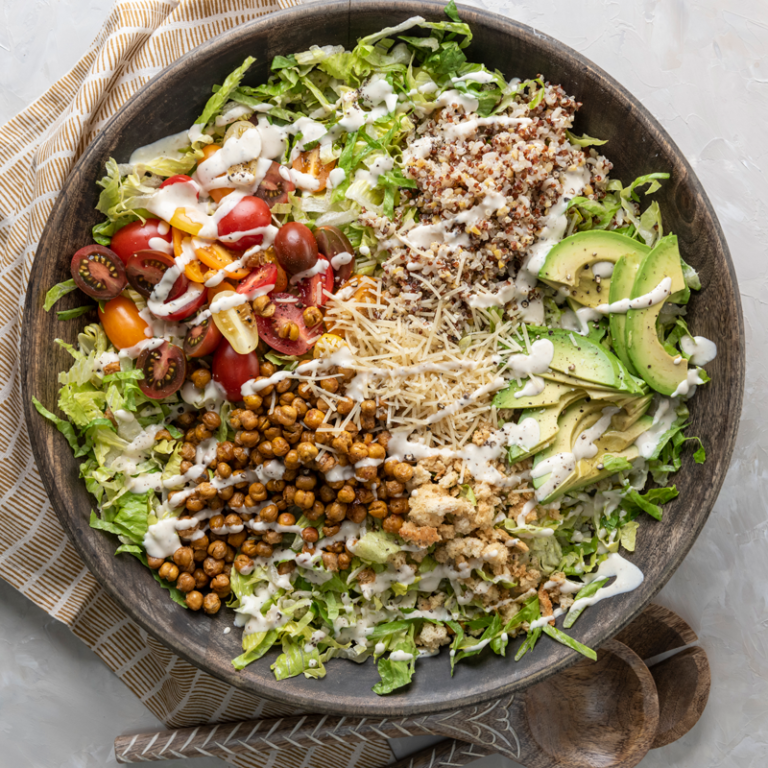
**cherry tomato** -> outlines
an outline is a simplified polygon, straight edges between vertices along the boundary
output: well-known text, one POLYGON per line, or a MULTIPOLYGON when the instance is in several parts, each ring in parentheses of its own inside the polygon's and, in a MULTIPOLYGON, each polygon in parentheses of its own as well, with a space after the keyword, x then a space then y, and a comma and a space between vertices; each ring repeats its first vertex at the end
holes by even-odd
POLYGON ((112 238, 110 247, 122 260, 126 264, 136 251, 149 249, 167 251, 158 240, 170 243, 172 238, 170 227, 166 222, 156 219, 147 219, 145 223, 139 221, 133 222, 118 230, 112 238))
MULTIPOLYGON (((256 349, 259 340, 259 336, 253 312, 249 303, 245 301, 220 311, 213 312, 212 317, 217 327, 238 354, 246 354, 256 349)), ((211 305, 212 312, 217 303, 231 299, 242 300, 241 295, 234 292, 223 291, 216 295, 216 299, 211 305)))
POLYGON ((103 312, 100 308, 98 312, 100 321, 111 343, 118 349, 131 347, 148 338, 145 332, 149 325, 139 316, 139 310, 133 301, 123 296, 118 296, 105 304, 103 312))
POLYGON ((191 282, 203 283, 214 275, 215 271, 208 268, 208 267, 198 260, 194 260, 185 265, 184 270, 185 274, 191 282))
POLYGON ((310 229, 305 225, 299 222, 289 222, 280 227, 276 235, 273 246, 279 263, 290 276, 313 268, 318 261, 318 244, 310 229))
POLYGON ((144 395, 153 399, 162 399, 176 392, 184 383, 186 376, 186 358, 183 351, 178 347, 164 340, 161 345, 153 349, 147 348, 142 351, 137 360, 136 367, 144 372, 144 378, 137 381, 144 395))
POLYGON ((191 177, 183 174, 178 174, 180 175, 175 175, 166 179, 160 186, 161 189, 172 185, 178 183, 185 183, 193 181, 191 177))
POLYGON ((242 385, 247 381, 259 376, 260 370, 258 355, 255 351, 242 355, 238 354, 232 347, 227 340, 223 339, 217 348, 212 363, 212 372, 213 378, 223 389, 229 401, 237 402, 243 399, 241 392, 242 385))
POLYGON ((327 301, 328 297, 326 292, 333 292, 334 278, 333 270, 328 260, 324 256, 320 256, 319 261, 325 262, 327 265, 325 272, 320 272, 307 278, 302 279, 295 284, 295 288, 302 303, 308 306, 313 306, 322 307, 327 301))
POLYGON ((228 247, 238 251, 243 251, 262 242, 263 234, 256 234, 246 235, 235 240, 227 239, 238 234, 270 225, 271 215, 268 205, 260 197, 246 196, 225 216, 218 222, 218 229, 219 237, 226 242, 228 247))
POLYGON ((207 294, 206 290, 202 285, 188 281, 183 274, 178 280, 187 280, 187 284, 183 293, 173 299, 169 298, 164 302, 164 306, 173 302, 174 309, 167 314, 163 313, 155 313, 162 319, 171 322, 176 322, 184 320, 190 317, 203 307, 207 301, 207 294))
MULTIPOLYGON (((143 250, 135 253, 129 261, 126 267, 127 280, 133 288, 144 297, 149 297, 155 286, 159 283, 167 269, 175 265, 173 258, 161 252, 150 250, 143 250)), ((172 290, 168 298, 174 298, 172 290)))
MULTIPOLYGON (((220 188, 218 189, 213 189, 209 190, 209 194, 214 201, 218 202, 230 193, 234 191, 234 188, 220 188)), ((204 157, 203 162, 208 159, 214 154, 220 150, 221 146, 217 144, 210 144, 205 146, 202 150, 204 157)))
POLYGON ((73 256, 71 262, 71 274, 77 286, 89 296, 100 301, 112 299, 120 294, 127 284, 127 279, 124 265, 120 258, 111 250, 98 245, 89 245, 78 250, 73 256))
POLYGON ((326 188, 328 177, 331 171, 336 165, 336 159, 329 163, 323 164, 320 160, 320 147, 315 147, 314 149, 302 152, 294 160, 292 164, 293 169, 305 174, 308 174, 318 179, 319 185, 313 192, 318 192, 322 191, 326 188))
POLYGON ((346 236, 337 226, 321 226, 316 229, 314 233, 319 251, 334 265, 334 284, 337 288, 349 280, 354 271, 355 263, 354 249, 346 236), (349 255, 349 261, 343 254, 349 255), (341 254, 342 258, 334 261, 341 254))
POLYGON ((201 357, 210 354, 217 348, 223 337, 210 316, 200 323, 190 327, 185 337, 183 344, 184 352, 190 357, 201 357))
MULTIPOLYGON (((219 243, 213 243, 205 247, 196 249, 195 253, 202 263, 214 270, 220 270, 233 263, 236 259, 234 254, 219 243)), ((249 269, 243 267, 231 271, 227 271, 227 275, 237 280, 246 277, 249 273, 249 269)))
POLYGON ((255 196, 265 201, 270 208, 277 204, 288 202, 288 194, 295 190, 295 185, 289 180, 284 179, 280 174, 280 166, 277 162, 273 162, 258 188, 255 192, 255 196))
POLYGON ((278 277, 278 265, 267 263, 253 270, 247 278, 240 283, 236 289, 237 293, 247 294, 250 301, 260 296, 275 290, 278 277))
POLYGON ((257 316, 256 320, 260 337, 270 346, 277 351, 289 355, 301 355, 308 351, 322 335, 322 323, 314 329, 309 329, 305 324, 299 302, 296 297, 283 293, 278 294, 272 293, 271 298, 276 308, 275 314, 269 318, 257 316), (293 329, 294 336, 298 330, 298 337, 292 340, 290 336, 293 329), (291 325, 297 326, 292 329, 291 325))

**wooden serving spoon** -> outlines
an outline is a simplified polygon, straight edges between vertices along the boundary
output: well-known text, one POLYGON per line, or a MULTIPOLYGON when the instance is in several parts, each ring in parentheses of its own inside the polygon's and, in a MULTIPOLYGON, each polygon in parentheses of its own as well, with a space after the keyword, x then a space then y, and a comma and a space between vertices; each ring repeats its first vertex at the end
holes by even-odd
MULTIPOLYGON (((687 647, 698 640, 694 631, 682 618, 670 610, 653 603, 621 633, 617 637, 647 662, 651 662, 650 671, 656 684, 659 702, 659 726, 651 748, 655 749, 671 743, 687 733, 700 718, 708 700, 711 678, 706 652, 700 647, 687 647), (680 648, 685 649, 654 665, 653 659, 680 648)), ((468 744, 452 739, 447 739, 402 759, 388 768, 460 768, 484 756, 493 754, 493 750, 468 744)))
POLYGON ((641 659, 624 644, 611 639, 597 653, 597 662, 582 661, 515 696, 509 696, 486 703, 431 715, 377 720, 369 718, 311 715, 269 720, 256 720, 229 725, 190 728, 116 739, 115 752, 119 763, 152 761, 204 753, 231 759, 232 752, 265 751, 317 746, 318 741, 394 738, 422 735, 444 735, 506 756, 532 768, 632 768, 649 750, 657 732, 659 709, 654 679, 641 659))

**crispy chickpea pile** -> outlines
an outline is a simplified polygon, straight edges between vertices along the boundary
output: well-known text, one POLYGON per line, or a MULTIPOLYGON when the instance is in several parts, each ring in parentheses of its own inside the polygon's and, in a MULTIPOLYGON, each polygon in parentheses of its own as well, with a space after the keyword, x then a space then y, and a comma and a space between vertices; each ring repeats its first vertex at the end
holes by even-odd
MULTIPOLYGON (((318 528, 326 538, 336 535, 345 519, 360 524, 369 516, 378 519, 385 532, 398 533, 409 509, 406 485, 415 472, 411 463, 386 457, 390 434, 380 425, 385 413, 371 400, 360 402, 360 427, 348 417, 356 404, 342 394, 352 375, 343 369, 334 369, 332 375, 315 382, 285 379, 243 399, 245 407, 233 410, 228 418, 235 439, 217 443, 215 458, 207 465, 220 480, 227 481, 234 474, 279 458, 285 468, 282 478, 263 483, 245 481, 217 489, 205 472, 197 481, 195 492, 185 496, 180 520, 190 519, 189 527, 177 531, 183 544, 168 560, 149 558, 149 565, 186 595, 187 607, 214 615, 231 592, 230 578, 232 566, 240 573, 251 573, 257 558, 271 558, 278 545, 289 546, 294 535, 302 536, 302 553, 315 554, 319 547, 326 570, 333 572, 349 570, 353 556, 343 541, 323 545, 318 528), (297 534, 271 530, 256 532, 248 524, 261 523, 295 526, 302 517, 310 522, 297 534), (335 468, 356 465, 354 477, 336 481, 327 477, 335 468), (214 513, 207 521, 192 517, 205 509, 214 513)), ((183 433, 181 474, 194 466, 197 446, 217 433, 222 419, 213 411, 187 411, 178 417, 175 424, 183 433)), ((190 373, 190 378, 200 389, 210 381, 210 373, 202 367, 190 373)), ((277 565, 279 575, 290 574, 297 566, 291 561, 277 565)), ((272 363, 263 363, 261 380, 276 373, 272 363)), ((174 507, 173 496, 179 491, 169 493, 169 503, 174 507)))

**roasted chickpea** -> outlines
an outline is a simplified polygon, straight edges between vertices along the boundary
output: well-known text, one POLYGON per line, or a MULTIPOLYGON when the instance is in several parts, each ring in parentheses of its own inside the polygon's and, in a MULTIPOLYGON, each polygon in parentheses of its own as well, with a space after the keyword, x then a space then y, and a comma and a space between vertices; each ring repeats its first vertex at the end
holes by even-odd
MULTIPOLYGON (((233 486, 226 486, 218 491, 218 498, 223 501, 229 501, 235 493, 235 490, 233 486)), ((209 502, 210 507, 211 502, 209 502)))
POLYGON ((286 527, 295 525, 296 519, 294 515, 285 511, 284 513, 280 514, 277 521, 280 526, 284 526, 286 527))
POLYGON ((400 496, 404 493, 405 489, 404 485, 396 480, 390 480, 385 483, 387 494, 391 497, 400 496))
POLYGON ((279 575, 285 575, 290 573, 294 571, 296 567, 295 562, 291 561, 280 563, 277 567, 277 571, 279 575))
POLYGON ((328 571, 332 572, 336 572, 339 570, 338 557, 335 553, 329 552, 323 552, 322 559, 325 567, 328 571))
POLYGON ((216 454, 217 460, 220 462, 228 462, 234 460, 234 446, 230 441, 226 441, 218 444, 216 454))
POLYGON ((225 525, 225 516, 222 514, 217 514, 210 518, 209 523, 210 528, 213 533, 218 533, 218 530, 225 525))
POLYGON ((298 446, 297 451, 298 457, 302 464, 308 464, 316 458, 319 452, 316 446, 307 442, 301 442, 298 446))
POLYGON ((237 555, 233 563, 236 570, 240 573, 249 574, 253 567, 253 562, 252 558, 245 554, 242 553, 237 555))
POLYGON ((253 500, 257 502, 264 501, 267 497, 267 493, 266 489, 264 485, 260 483, 254 483, 249 486, 248 490, 248 494, 253 500))
POLYGON ((179 567, 174 563, 164 562, 158 571, 158 575, 163 579, 170 582, 175 582, 179 575, 179 567))
POLYGON ((332 447, 336 450, 346 454, 350 449, 352 445, 352 437, 348 431, 342 431, 339 435, 332 440, 332 447))
POLYGON ((394 514, 403 515, 407 514, 409 510, 409 504, 407 498, 399 498, 397 499, 392 499, 389 503, 389 507, 390 511, 394 514))
POLYGON ((221 418, 216 412, 212 411, 208 411, 202 416, 202 421, 205 426, 208 430, 212 432, 218 429, 221 424, 221 418))
POLYGON ((374 416, 377 410, 377 406, 374 400, 364 400, 361 404, 361 412, 363 416, 374 416))
POLYGON ((241 508, 244 506, 245 496, 242 492, 235 492, 232 496, 229 501, 229 506, 234 509, 237 508, 241 508))
POLYGON ((260 517, 263 522, 272 523, 276 521, 278 516, 278 507, 274 504, 270 504, 262 509, 259 514, 260 517))
POLYGON ((154 570, 158 570, 164 564, 165 560, 162 558, 157 558, 149 556, 148 555, 147 559, 149 567, 154 570))
POLYGON ((202 593, 196 590, 194 590, 187 593, 185 597, 185 601, 187 606, 190 610, 197 611, 203 606, 204 599, 202 593))
POLYGON ((301 465, 301 461, 298 452, 295 450, 289 450, 283 459, 286 469, 298 469, 301 465))
POLYGON ((347 553, 342 553, 338 555, 338 564, 339 570, 347 570, 350 566, 351 562, 351 558, 347 553))
POLYGON ((352 486, 348 485, 344 485, 337 493, 337 500, 342 503, 347 504, 354 502, 355 498, 355 490, 352 486))
POLYGON ((176 588, 185 593, 192 591, 196 586, 195 580, 192 574, 184 572, 179 575, 176 581, 176 588))
POLYGON ((173 555, 173 560, 180 570, 186 570, 193 562, 193 551, 191 547, 185 546, 186 547, 181 547, 176 550, 173 555))
POLYGON ((256 552, 256 541, 253 539, 246 539, 241 546, 241 553, 249 557, 255 556, 256 552))
POLYGON ((226 597, 231 591, 230 578, 223 573, 218 575, 211 581, 210 588, 220 597, 226 597))
POLYGON ((284 457, 290 450, 290 446, 286 440, 282 437, 276 437, 272 442, 272 449, 275 456, 284 457))
POLYGON ((256 544, 256 556, 266 558, 271 556, 273 552, 273 547, 265 541, 261 541, 256 544))
POLYGON ((195 436, 198 441, 201 442, 211 437, 212 433, 209 431, 204 423, 200 423, 195 428, 195 436))
POLYGON ((322 529, 324 536, 328 537, 336 535, 340 530, 341 525, 337 524, 332 525, 324 525, 322 529))
POLYGON ((241 425, 243 430, 248 431, 253 431, 257 429, 260 419, 252 410, 248 409, 243 411, 240 416, 241 425))
POLYGON ((192 575, 195 581, 195 585, 197 589, 201 589, 207 586, 209 579, 205 572, 202 568, 197 568, 193 571, 192 575))
POLYGON ((290 426, 296 423, 298 416, 297 410, 291 405, 285 405, 278 407, 275 411, 275 418, 278 423, 284 426, 290 426))
POLYGON ((315 501, 311 509, 304 510, 304 516, 309 520, 314 522, 320 518, 324 513, 325 509, 325 505, 319 501, 315 501))
POLYGON ((328 473, 336 466, 337 462, 336 458, 331 453, 326 453, 316 460, 317 468, 324 474, 328 473))
POLYGON ((301 536, 304 541, 310 543, 314 543, 318 541, 319 535, 317 530, 313 527, 307 527, 302 530, 301 536))
POLYGON ((387 459, 384 465, 384 474, 389 477, 394 477, 394 472, 399 463, 396 459, 387 459))
POLYGON ((222 605, 219 597, 216 593, 208 593, 203 600, 203 609, 206 614, 213 615, 217 613, 222 605))
POLYGON ((208 556, 203 562, 202 566, 205 573, 208 577, 213 577, 219 574, 223 571, 224 563, 223 559, 218 559, 208 556))
POLYGON ((389 533, 395 534, 399 532, 404 523, 403 517, 398 515, 391 514, 384 519, 382 526, 385 531, 389 533))
POLYGON ((211 372, 204 368, 199 368, 193 372, 191 376, 191 380, 195 387, 199 389, 204 389, 211 380, 211 372))
POLYGON ((195 563, 201 563, 207 556, 207 552, 204 548, 199 550, 193 550, 193 559, 195 563))
POLYGON ((282 542, 283 536, 282 532, 272 531, 268 531, 263 534, 263 540, 267 543, 273 546, 282 542))
MULTIPOLYGON (((350 447, 347 454, 350 462, 355 464, 368 458, 369 453, 368 448, 363 442, 355 442, 350 447)), ((370 467, 370 468, 375 470, 376 466, 370 467)), ((364 466, 359 469, 365 468, 364 466)))
POLYGON ((412 466, 404 462, 400 462, 395 466, 393 473, 394 479, 402 483, 406 483, 413 477, 414 471, 412 466))
POLYGON ((297 489, 305 491, 314 489, 317 483, 317 478, 313 475, 298 475, 295 480, 295 485, 297 489))
POLYGON ((367 516, 368 513, 365 505, 359 503, 355 503, 348 506, 346 517, 354 523, 359 524, 363 522, 367 516))
POLYGON ((188 511, 194 513, 201 511, 205 506, 203 501, 199 498, 195 496, 190 496, 186 501, 185 507, 188 511))
POLYGON ((388 513, 388 507, 386 502, 379 500, 371 502, 368 506, 368 512, 370 515, 379 519, 384 519, 388 513))
POLYGON ((308 429, 315 430, 324 422, 324 413, 318 409, 314 408, 308 411, 303 420, 305 425, 308 429))
POLYGON ((191 461, 196 458, 196 448, 192 443, 186 442, 183 443, 180 455, 183 460, 191 461))
POLYGON ((386 451, 384 447, 377 443, 371 443, 368 447, 368 454, 369 458, 377 460, 383 460, 386 456, 386 451))
POLYGON ((354 401, 348 397, 344 397, 339 400, 336 407, 339 414, 343 416, 347 416, 353 410, 354 406, 354 401))

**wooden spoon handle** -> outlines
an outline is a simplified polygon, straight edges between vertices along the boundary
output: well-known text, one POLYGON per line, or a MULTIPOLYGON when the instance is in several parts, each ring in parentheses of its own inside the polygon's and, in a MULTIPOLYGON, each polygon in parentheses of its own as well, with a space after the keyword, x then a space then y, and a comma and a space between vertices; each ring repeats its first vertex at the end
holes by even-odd
POLYGON ((492 754, 493 750, 489 748, 477 746, 452 739, 447 739, 430 747, 408 756, 387 767, 390 768, 459 768, 485 756, 492 754))
POLYGON ((306 715, 287 718, 256 720, 163 731, 152 733, 118 737, 115 741, 115 754, 118 763, 157 761, 192 756, 216 756, 224 758, 235 753, 274 751, 293 748, 307 748, 325 745, 335 740, 347 744, 352 740, 375 740, 420 735, 441 735, 440 731, 428 728, 425 724, 430 718, 399 719, 395 721, 316 715, 306 715))

